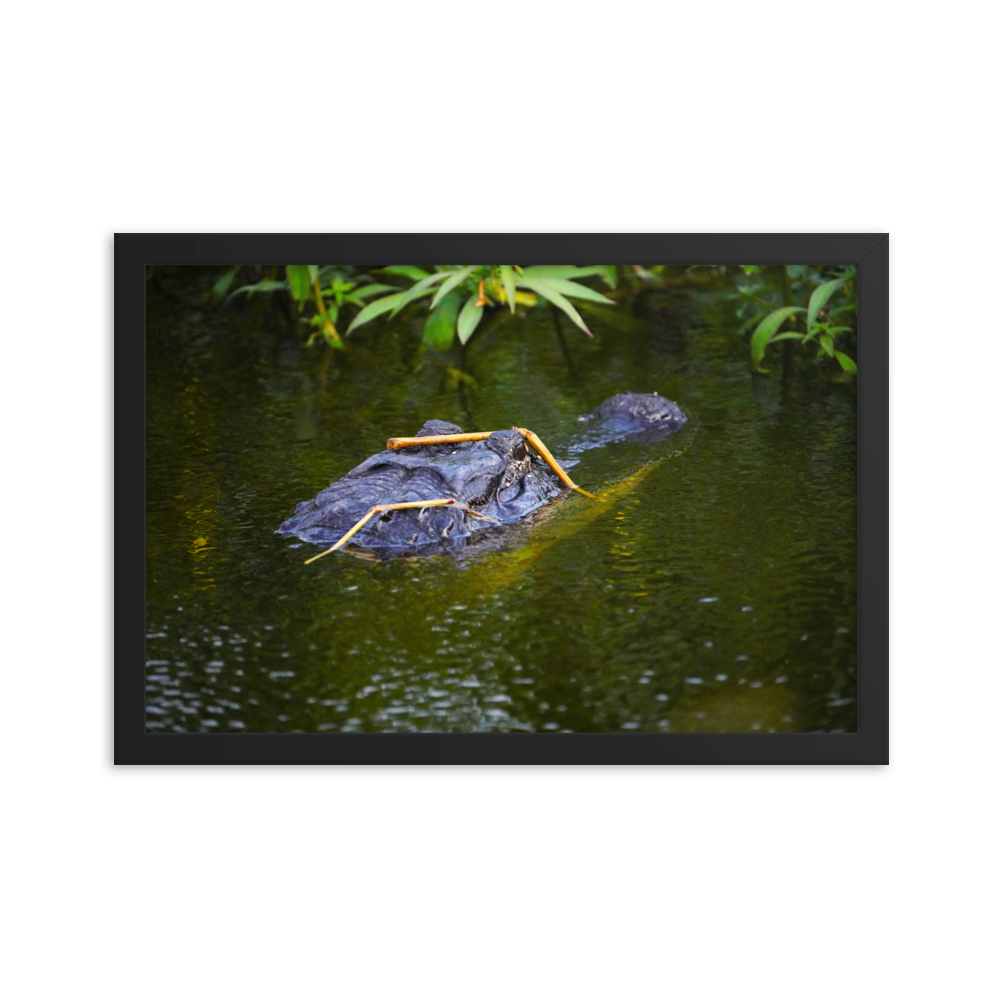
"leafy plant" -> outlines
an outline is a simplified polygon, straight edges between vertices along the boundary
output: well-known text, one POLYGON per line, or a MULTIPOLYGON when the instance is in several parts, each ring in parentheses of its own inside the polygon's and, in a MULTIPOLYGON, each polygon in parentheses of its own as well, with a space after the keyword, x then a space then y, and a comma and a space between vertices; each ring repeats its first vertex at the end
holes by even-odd
POLYGON ((612 288, 615 284, 615 268, 610 265, 577 266, 571 265, 543 265, 523 267, 516 265, 437 265, 433 273, 411 265, 392 265, 381 269, 384 274, 405 278, 414 282, 409 289, 397 291, 368 303, 354 318, 347 331, 348 336, 357 328, 386 313, 391 317, 419 299, 430 298, 429 311, 423 326, 424 343, 441 350, 448 349, 456 335, 464 346, 482 321, 485 309, 499 303, 507 305, 513 314, 517 305, 534 306, 543 298, 567 315, 571 321, 588 335, 593 336, 575 307, 569 300, 573 298, 613 306, 612 300, 585 285, 577 283, 579 279, 594 275, 602 277, 612 288))
MULTIPOLYGON (((367 284, 351 281, 337 267, 314 265, 285 265, 285 280, 268 279, 236 289, 229 297, 241 294, 272 293, 276 291, 287 291, 296 303, 300 314, 309 306, 314 310, 306 321, 314 328, 306 344, 311 344, 320 336, 334 348, 342 349, 345 343, 335 327, 341 311, 346 305, 353 305, 363 310, 367 298, 393 288, 389 285, 375 283, 367 284)), ((239 268, 234 268, 218 280, 213 291, 218 296, 224 295, 239 268)))
MULTIPOLYGON (((852 332, 855 327, 836 321, 835 316, 846 314, 847 318, 856 316, 856 268, 846 265, 839 277, 819 283, 812 291, 807 307, 788 305, 770 311, 760 319, 760 312, 753 310, 752 303, 759 303, 769 310, 771 304, 760 294, 766 289, 766 285, 753 284, 740 287, 741 296, 747 300, 736 312, 742 318, 749 316, 743 330, 756 323, 750 342, 752 366, 759 367, 769 345, 782 340, 796 340, 804 344, 815 342, 819 348, 819 356, 825 356, 838 361, 844 371, 854 373, 858 370, 855 361, 847 354, 836 348, 836 339, 839 335, 852 332), (806 314, 805 333, 781 328, 802 312, 806 314), (839 292, 843 293, 844 303, 834 310, 829 309, 830 300, 839 292)), ((799 281, 807 281, 811 269, 806 265, 788 265, 785 270, 787 277, 799 281)), ((761 271, 758 265, 743 265, 744 272, 750 276, 761 271)))

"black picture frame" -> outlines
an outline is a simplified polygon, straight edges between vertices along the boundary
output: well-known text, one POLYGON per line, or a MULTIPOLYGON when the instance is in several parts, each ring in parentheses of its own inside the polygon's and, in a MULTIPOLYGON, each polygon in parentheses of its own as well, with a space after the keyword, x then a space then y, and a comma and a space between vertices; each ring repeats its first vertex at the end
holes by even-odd
POLYGON ((888 380, 889 242, 887 234, 115 234, 114 255, 115 355, 115 572, 114 763, 305 763, 480 764, 547 763, 627 764, 714 763, 887 764, 889 759, 888 664, 888 380), (493 734, 160 734, 145 730, 145 579, 144 538, 145 469, 145 277, 147 264, 340 263, 393 258, 415 263, 503 258, 535 263, 656 261, 665 264, 744 264, 844 263, 858 266, 858 726, 856 733, 774 734, 493 734))

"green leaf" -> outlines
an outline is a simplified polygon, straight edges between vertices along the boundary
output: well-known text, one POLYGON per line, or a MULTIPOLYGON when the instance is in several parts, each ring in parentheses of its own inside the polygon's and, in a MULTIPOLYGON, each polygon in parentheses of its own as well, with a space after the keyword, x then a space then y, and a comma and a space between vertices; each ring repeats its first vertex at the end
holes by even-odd
POLYGON ((831 357, 833 356, 833 338, 825 334, 819 337, 819 343, 827 355, 831 357))
POLYGON ((384 284, 374 283, 357 287, 351 292, 351 296, 356 298, 363 299, 385 292, 394 292, 398 291, 398 286, 384 284))
POLYGON ((769 343, 773 343, 777 341, 788 339, 793 339, 800 340, 804 339, 804 335, 794 332, 784 332, 770 339, 769 343))
POLYGON ((857 368, 856 363, 847 355, 839 351, 835 351, 834 355, 839 362, 844 370, 850 373, 857 373, 857 368))
POLYGON ((381 269, 383 273, 402 276, 414 281, 418 281, 428 276, 428 272, 418 267, 411 265, 390 265, 381 269))
POLYGON ((319 274, 319 265, 307 265, 308 271, 309 273, 310 285, 316 280, 319 274))
POLYGON ((230 298, 236 295, 243 293, 252 294, 264 292, 270 292, 287 289, 287 282, 283 281, 265 280, 252 285, 243 286, 235 290, 231 293, 230 298))
POLYGON ((508 302, 510 310, 513 313, 516 307, 515 297, 516 291, 516 281, 513 269, 511 265, 499 265, 501 280, 508 302))
POLYGON ((580 267, 575 265, 551 264, 525 267, 522 272, 523 276, 527 278, 539 278, 543 279, 554 278, 565 279, 580 278, 601 273, 603 266, 580 267))
POLYGON ((287 265, 286 272, 289 288, 293 298, 298 302, 302 302, 308 299, 312 280, 310 274, 310 266, 304 265, 287 265))
POLYGON ((212 289, 212 295, 215 299, 224 297, 239 270, 241 265, 238 265, 228 270, 217 280, 212 289))
POLYGON ((526 268, 523 276, 518 281, 519 285, 527 287, 543 297, 559 308, 581 329, 589 336, 593 336, 574 307, 560 292, 557 288, 552 287, 548 281, 529 276, 528 272, 534 269, 526 268))
POLYGON ((828 309, 831 318, 838 317, 842 317, 846 318, 856 316, 857 306, 856 294, 841 305, 830 307, 828 309))
POLYGON ((429 314, 423 329, 423 341, 430 346, 438 350, 447 350, 454 338, 456 322, 461 299, 458 294, 453 293, 445 296, 429 314))
POLYGON ((303 317, 299 322, 307 322, 312 325, 319 327, 323 326, 327 318, 331 323, 335 324, 339 315, 339 307, 334 304, 330 304, 327 310, 315 314, 307 320, 303 317))
POLYGON ((394 316, 409 303, 423 294, 429 294, 434 284, 447 278, 450 272, 441 271, 430 275, 418 281, 405 292, 403 297, 393 308, 391 316, 394 316))
POLYGON ((547 278, 545 283, 566 297, 573 297, 598 302, 604 305, 615 305, 616 303, 602 294, 586 286, 577 284, 569 280, 557 278, 547 278))
POLYGON ((760 269, 760 265, 742 265, 743 270, 745 274, 750 275, 758 273, 760 269))
POLYGON ((478 293, 474 293, 467 300, 458 317, 457 324, 457 330, 460 342, 466 344, 482 318, 484 307, 476 304, 478 300, 478 293))
POLYGON ((346 337, 356 328, 370 321, 380 315, 392 309, 407 293, 401 291, 370 303, 357 314, 345 334, 346 337))
POLYGON ((807 321, 807 330, 811 330, 820 311, 835 291, 846 283, 846 279, 838 279, 821 284, 812 293, 809 303, 807 321))
POLYGON ((655 285, 662 284, 662 280, 661 276, 641 265, 632 265, 633 272, 644 282, 655 285))
POLYGON ((594 273, 598 274, 607 285, 613 289, 617 287, 617 270, 616 265, 594 265, 593 269, 594 273))
POLYGON ((751 339, 751 358, 753 367, 758 367, 764 355, 767 345, 777 332, 779 328, 793 313, 806 311, 801 307, 785 307, 772 312, 765 317, 758 326, 751 339))
POLYGON ((449 275, 440 286, 431 302, 431 309, 435 308, 440 301, 472 273, 480 265, 472 265, 463 268, 458 271, 449 273, 449 275))

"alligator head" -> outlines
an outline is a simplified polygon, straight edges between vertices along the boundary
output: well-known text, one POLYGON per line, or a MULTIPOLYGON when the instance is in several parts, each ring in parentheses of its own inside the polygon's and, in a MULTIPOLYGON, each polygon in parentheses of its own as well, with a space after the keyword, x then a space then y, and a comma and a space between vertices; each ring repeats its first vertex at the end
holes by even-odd
POLYGON ((578 421, 587 425, 583 437, 572 444, 569 451, 575 453, 625 439, 645 442, 659 440, 674 432, 687 421, 687 417, 676 403, 655 393, 650 394, 622 393, 609 398, 599 405, 592 413, 581 416, 578 421))
MULTIPOLYGON (((452 504, 385 511, 370 517, 352 538, 354 544, 376 549, 448 551, 464 547, 469 536, 493 525, 513 523, 558 497, 566 489, 553 472, 530 451, 519 429, 494 432, 480 440, 411 446, 377 453, 307 502, 297 504, 295 515, 279 527, 279 534, 296 536, 308 542, 333 545, 376 505, 450 499, 452 504)), ((652 440, 674 431, 687 420, 677 405, 659 395, 621 394, 610 398, 584 419, 588 425, 583 441, 567 449, 571 453, 625 438, 652 440)), ((462 434, 460 426, 432 419, 415 436, 420 437, 462 434)), ((559 462, 568 469, 576 461, 559 462)))

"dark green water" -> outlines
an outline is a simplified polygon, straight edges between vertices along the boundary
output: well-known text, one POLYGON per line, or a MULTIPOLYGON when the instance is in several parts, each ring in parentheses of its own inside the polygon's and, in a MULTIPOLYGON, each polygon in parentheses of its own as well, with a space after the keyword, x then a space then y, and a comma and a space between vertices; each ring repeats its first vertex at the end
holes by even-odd
POLYGON ((422 353, 418 312, 358 330, 345 353, 309 348, 281 310, 264 302, 221 311, 200 299, 212 275, 178 269, 154 272, 148 285, 147 386, 147 720, 151 731, 274 732, 412 731, 743 732, 855 731, 856 723, 856 398, 852 380, 820 368, 798 347, 771 358, 773 374, 752 376, 726 290, 673 289, 619 304, 614 324, 588 311, 594 342, 566 322, 560 338, 547 310, 500 320, 474 337, 464 362, 470 381, 456 379, 462 354, 422 353), (384 446, 387 436, 412 434, 431 416, 471 429, 530 426, 556 451, 575 434, 576 417, 618 391, 655 391, 678 401, 693 419, 666 443, 614 445, 585 453, 572 475, 583 487, 601 493, 637 474, 635 488, 594 514, 580 495, 566 496, 543 522, 525 528, 514 549, 461 562, 448 559, 375 562, 340 553, 304 567, 317 549, 273 534, 295 506, 384 446))

